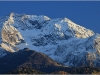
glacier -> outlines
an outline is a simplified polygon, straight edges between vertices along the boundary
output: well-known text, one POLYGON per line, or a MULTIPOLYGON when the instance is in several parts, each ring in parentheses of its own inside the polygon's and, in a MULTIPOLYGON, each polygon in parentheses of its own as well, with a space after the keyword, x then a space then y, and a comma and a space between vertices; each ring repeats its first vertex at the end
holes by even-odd
MULTIPOLYGON (((32 50, 36 50, 37 52, 41 52, 47 55, 58 62, 64 65, 69 66, 90 66, 98 66, 99 68, 100 58, 100 34, 96 33, 95 33, 91 30, 77 24, 73 22, 67 18, 63 18, 51 19, 49 17, 42 15, 39 16, 35 15, 29 15, 23 14, 11 13, 10 15, 3 17, 0 18, 0 47, 6 51, 13 52, 17 52, 17 51, 25 48, 29 48, 32 50)), ((0 54, 4 56, 3 52, 1 51, 0 50, 0 54)))

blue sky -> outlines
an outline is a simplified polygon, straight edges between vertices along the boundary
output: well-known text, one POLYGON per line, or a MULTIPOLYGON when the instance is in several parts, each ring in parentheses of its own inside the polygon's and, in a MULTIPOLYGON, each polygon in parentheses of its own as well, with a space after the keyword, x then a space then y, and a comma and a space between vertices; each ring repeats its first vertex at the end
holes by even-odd
POLYGON ((62 18, 66 17, 73 21, 74 22, 85 27, 94 31, 95 32, 100 33, 100 1, 12 1, 14 2, 10 1, 0 1, 0 16, 4 16, 10 14, 12 12, 18 13, 20 14, 24 13, 26 14, 41 15, 45 15, 51 18, 62 18))

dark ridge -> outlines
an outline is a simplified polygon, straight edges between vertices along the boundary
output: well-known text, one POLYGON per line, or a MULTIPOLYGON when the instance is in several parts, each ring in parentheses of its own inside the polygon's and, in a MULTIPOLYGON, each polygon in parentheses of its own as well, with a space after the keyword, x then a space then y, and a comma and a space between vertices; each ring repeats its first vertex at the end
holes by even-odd
POLYGON ((1 66, 0 71, 1 75, 3 73, 8 73, 14 70, 18 70, 20 68, 24 68, 22 67, 29 69, 27 68, 31 68, 32 70, 32 68, 43 71, 43 72, 47 72, 45 71, 50 72, 52 71, 50 69, 54 67, 57 66, 61 65, 57 63, 53 60, 47 56, 41 53, 37 52, 33 50, 23 49, 25 50, 21 50, 17 52, 11 53, 9 53, 5 56, 1 58, 0 59, 0 68, 1 66), (50 67, 51 67, 51 68, 47 68, 50 67))
POLYGON ((17 52, 11 53, 9 53, 5 56, 1 58, 0 59, 0 74, 100 74, 100 68, 98 67, 69 67, 63 66, 50 58, 44 54, 39 52, 37 52, 33 50, 31 50, 27 48, 24 49, 17 52))

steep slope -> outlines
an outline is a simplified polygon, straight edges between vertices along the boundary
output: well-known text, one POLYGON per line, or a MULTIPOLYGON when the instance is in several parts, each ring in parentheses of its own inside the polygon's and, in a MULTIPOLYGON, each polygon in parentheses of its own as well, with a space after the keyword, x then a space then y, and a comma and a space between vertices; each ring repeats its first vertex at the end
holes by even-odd
POLYGON ((100 41, 99 43, 100 35, 96 33, 95 33, 92 31, 81 26, 76 24, 70 20, 66 18, 62 19, 63 18, 51 19, 46 16, 41 15, 41 16, 32 15, 28 15, 22 14, 11 13, 9 17, 8 15, 8 19, 3 20, 0 26, 2 26, 1 39, 2 40, 1 43, 2 48, 3 48, 9 51, 14 52, 18 50, 18 49, 22 49, 26 47, 31 48, 29 49, 34 49, 39 52, 41 52, 47 55, 58 62, 62 63, 63 65, 70 66, 100 66, 99 64, 100 60, 99 58, 100 56, 100 45, 99 47, 100 41))

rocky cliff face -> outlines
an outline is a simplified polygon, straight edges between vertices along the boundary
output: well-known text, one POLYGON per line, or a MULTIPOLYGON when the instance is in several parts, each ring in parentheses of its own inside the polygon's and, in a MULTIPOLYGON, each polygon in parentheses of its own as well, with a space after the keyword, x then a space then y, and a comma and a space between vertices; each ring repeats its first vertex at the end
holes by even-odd
POLYGON ((99 64, 100 60, 99 58, 100 56, 100 45, 99 39, 100 41, 100 35, 96 33, 95 33, 91 30, 85 28, 81 26, 76 24, 70 20, 66 18, 62 19, 63 18, 51 19, 49 17, 41 15, 41 16, 32 15, 28 15, 22 14, 11 13, 10 16, 4 17, 0 19, 1 33, 1 47, 7 50, 7 51, 14 52, 20 49, 26 48, 27 47, 31 49, 33 49, 39 52, 41 52, 47 55, 58 62, 62 63, 63 65, 70 66, 100 66, 99 64))
POLYGON ((14 22, 13 15, 14 15, 12 12, 6 21, 5 20, 1 29, 1 38, 2 42, 1 43, 1 47, 7 50, 7 51, 14 52, 18 50, 19 48, 16 47, 17 44, 19 44, 23 43, 24 39, 18 30, 12 25, 14 22))

